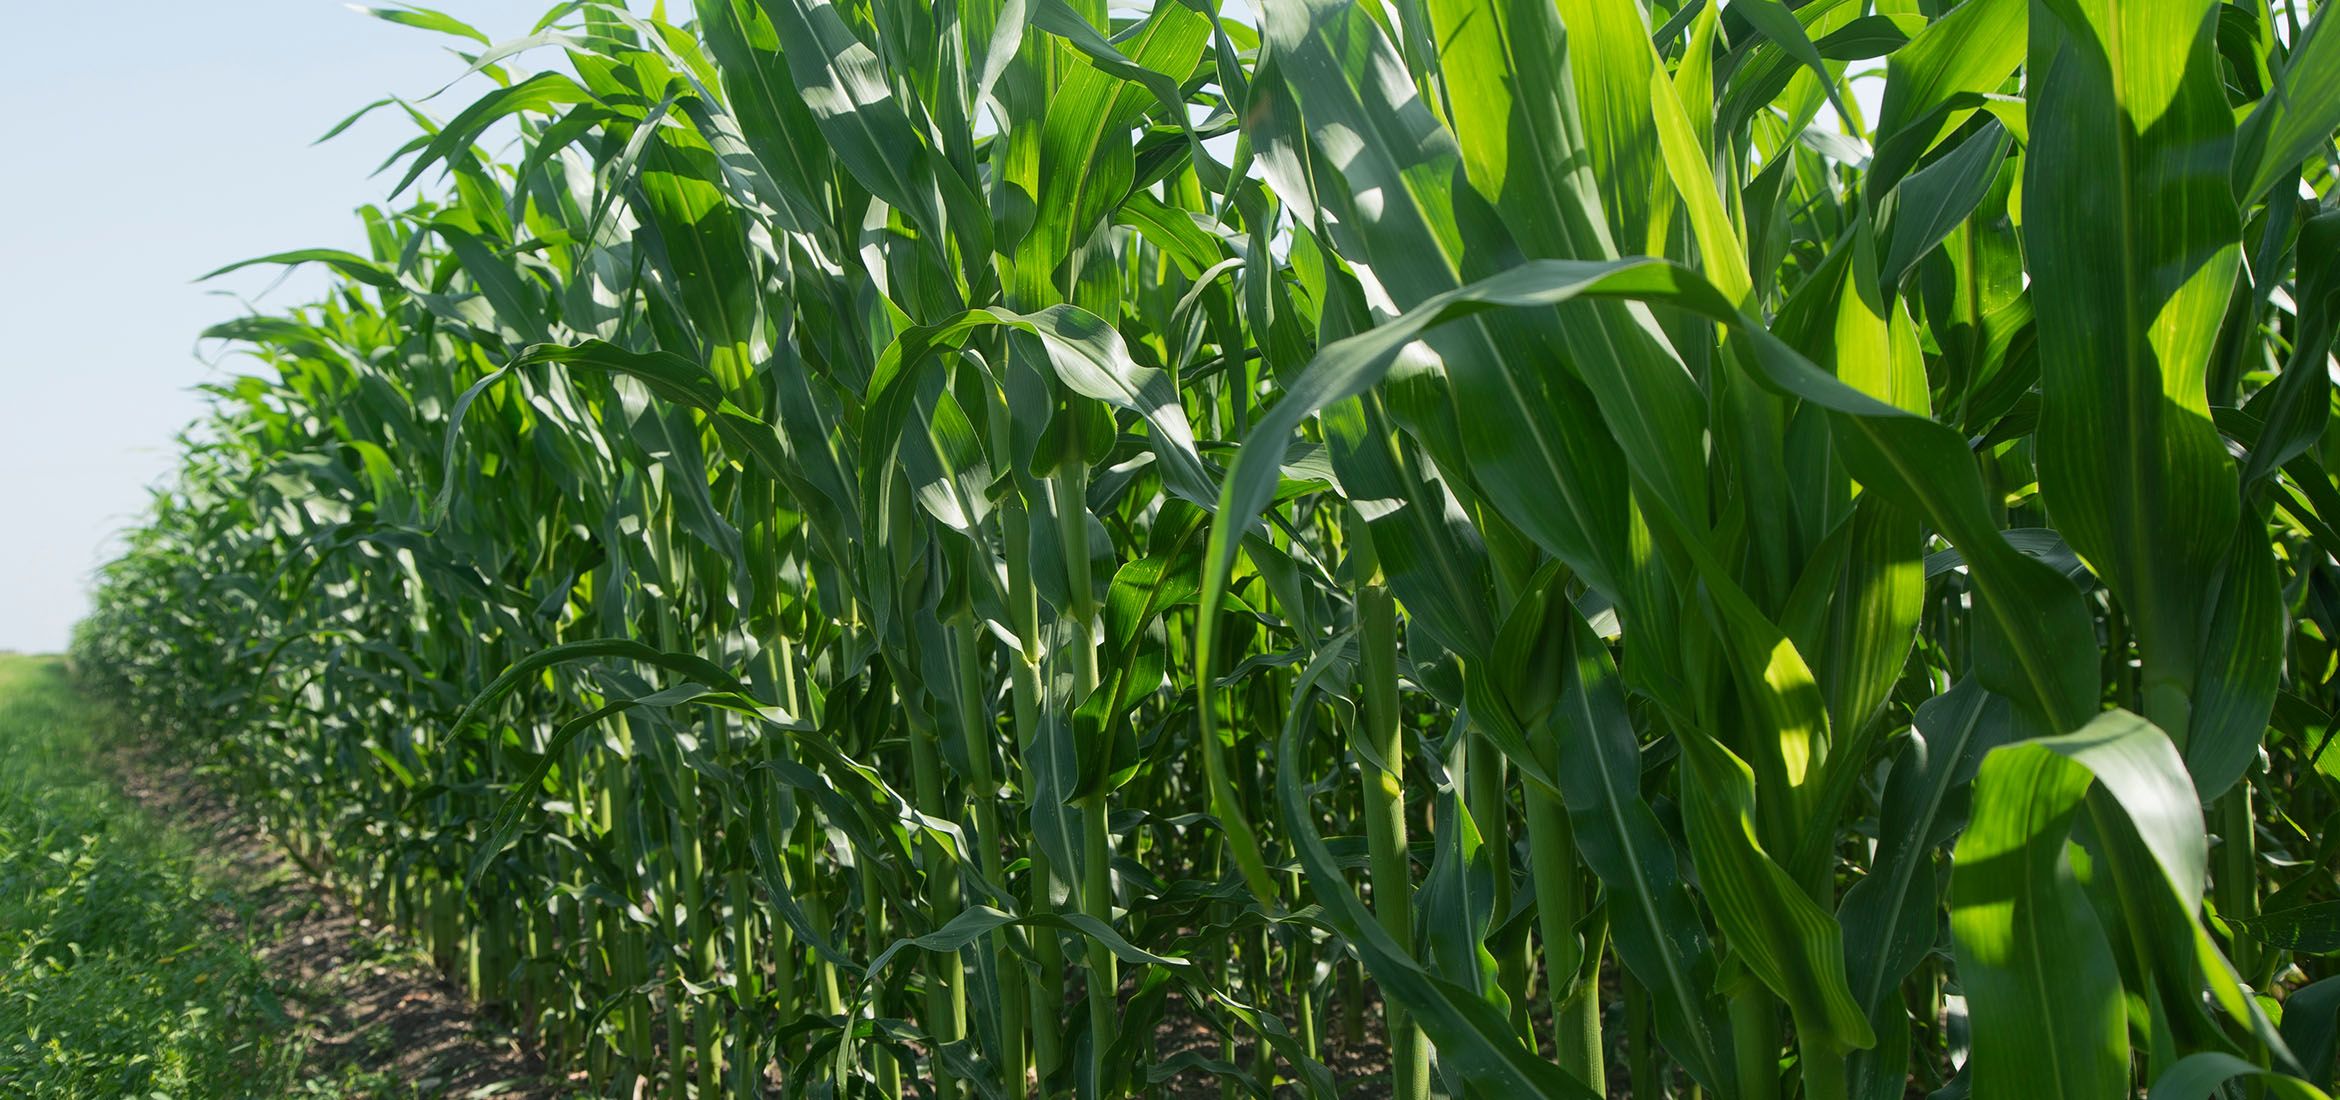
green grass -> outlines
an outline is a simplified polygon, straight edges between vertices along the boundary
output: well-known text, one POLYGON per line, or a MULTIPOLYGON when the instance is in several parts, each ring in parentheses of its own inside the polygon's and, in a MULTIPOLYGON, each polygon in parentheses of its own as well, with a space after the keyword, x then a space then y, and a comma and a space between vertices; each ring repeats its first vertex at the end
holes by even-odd
POLYGON ((75 695, 58 658, 0 655, 0 852, 0 1087, 13 1097, 221 1097, 282 1095, 298 1063, 298 1045, 286 1041, 288 1022, 245 938, 223 933, 215 916, 240 904, 187 836, 152 820, 116 792, 94 756, 103 712, 75 695))

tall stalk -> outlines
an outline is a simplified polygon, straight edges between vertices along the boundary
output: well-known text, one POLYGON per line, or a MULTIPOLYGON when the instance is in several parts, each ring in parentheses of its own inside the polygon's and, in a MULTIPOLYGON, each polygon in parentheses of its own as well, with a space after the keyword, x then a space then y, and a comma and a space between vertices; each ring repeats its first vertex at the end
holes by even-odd
MULTIPOLYGON (((1096 611, 1090 568, 1086 467, 1073 463, 1060 467, 1049 479, 1061 553, 1066 566, 1069 606, 1064 610, 1071 632, 1074 706, 1097 689, 1099 678, 1097 648, 1095 643, 1096 611)), ((1082 794, 1078 803, 1082 845, 1082 874, 1077 897, 1083 913, 1109 926, 1112 922, 1111 849, 1106 795, 1101 791, 1082 794)), ((1087 951, 1091 1089, 1103 1090, 1111 1068, 1107 1050, 1118 1030, 1118 962, 1103 942, 1091 939, 1087 951)))
MULTIPOLYGON (((1402 768, 1407 754, 1401 731, 1395 602, 1386 586, 1368 534, 1359 522, 1351 524, 1351 568, 1358 580, 1357 601, 1363 694, 1362 722, 1353 730, 1363 792, 1370 872, 1374 886, 1374 915, 1383 930, 1401 946, 1413 944, 1411 874, 1402 768)), ((1384 1027, 1391 1053, 1392 1095, 1397 1100, 1425 1100, 1430 1086, 1430 1046, 1400 1004, 1383 1000, 1384 1027)))
POLYGON ((1579 925, 1586 913, 1574 837, 1561 801, 1531 782, 1523 785, 1531 864, 1530 881, 1535 894, 1557 1063, 1595 1092, 1606 1092, 1606 1067, 1600 1012, 1598 963, 1604 948, 1604 937, 1580 934, 1579 925))
MULTIPOLYGON (((1005 886, 1002 857, 1004 842, 998 814, 998 785, 993 773, 991 735, 994 728, 985 715, 977 628, 970 614, 960 613, 950 623, 958 706, 957 727, 970 772, 970 803, 977 837, 979 870, 986 882, 1005 886)), ((1010 1096, 1021 1096, 1025 1086, 1028 1003, 1022 964, 1014 950, 1012 933, 1002 930, 991 934, 992 970, 996 976, 1000 1035, 998 1058, 1002 1086, 1010 1096)))

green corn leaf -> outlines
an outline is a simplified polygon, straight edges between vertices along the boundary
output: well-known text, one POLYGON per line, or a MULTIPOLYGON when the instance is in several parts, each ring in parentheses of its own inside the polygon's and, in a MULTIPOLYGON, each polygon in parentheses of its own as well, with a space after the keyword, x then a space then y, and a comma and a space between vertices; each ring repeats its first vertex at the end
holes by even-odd
POLYGON ((1276 786, 1280 811, 1326 916, 1365 960, 1386 994, 1406 1006, 1465 1080, 1480 1088, 1502 1088, 1515 1095, 1560 1098, 1590 1098, 1595 1094, 1523 1045, 1500 1012, 1476 995, 1428 972, 1412 960, 1406 947, 1390 939, 1343 880, 1333 856, 1315 827, 1300 780, 1299 739, 1306 728, 1305 692, 1339 652, 1337 647, 1321 652, 1295 682, 1300 694, 1277 744, 1276 786))
POLYGON ((1610 922, 1621 961, 1658 1000, 1659 1026, 1669 1051, 1706 1087, 1724 1092, 1728 1023, 1716 998, 1712 946, 1675 863, 1673 847, 1641 792, 1640 756, 1611 661, 1603 643, 1581 617, 1567 612, 1568 658, 1551 730, 1564 803, 1584 858, 1612 896, 1610 922))
POLYGON ((271 254, 226 265, 203 275, 196 281, 205 281, 250 266, 261 264, 295 265, 306 263, 324 263, 340 274, 364 284, 386 290, 396 290, 402 288, 396 276, 373 261, 349 252, 333 249, 303 249, 271 254))
POLYGON ((1909 269, 1972 214, 1986 195, 2010 146, 2010 134, 1994 121, 1936 161, 1912 174, 1902 182, 1894 200, 1896 213, 1886 234, 1889 241, 1878 281, 1885 287, 1898 286, 1909 269))
POLYGON ((2134 16, 2090 1, 2046 5, 2052 16, 2032 23, 2032 154, 2026 157, 2024 241, 2039 318, 2042 407, 2038 437, 2041 493, 2058 529, 2118 596, 2136 631, 2143 663, 2142 702, 2147 713, 2184 747, 2207 606, 2201 578, 2215 574, 2230 545, 2237 520, 2236 471, 2209 416, 2204 376, 2239 263, 2239 220, 2219 163, 2174 152, 2227 147, 2234 121, 2209 65, 2214 5, 2175 2, 2151 5, 2134 16))
POLYGON ((425 144, 391 192, 394 197, 418 180, 433 164, 454 159, 468 150, 494 123, 521 113, 547 113, 552 107, 590 102, 593 96, 567 75, 548 72, 491 92, 459 112, 425 144))
POLYGON ((2340 128, 2340 34, 2328 26, 2334 21, 2328 6, 2319 6, 2293 45, 2270 94, 2259 101, 2241 125, 2235 142, 2231 176, 2237 200, 2246 205, 2257 203, 2292 170, 2311 157, 2320 158, 2331 149, 2334 131, 2340 128))
POLYGON ((1764 851, 1755 838, 1755 778, 1751 769, 1717 741, 1695 733, 1682 739, 1687 766, 1685 818, 1702 888, 1732 954, 1787 1004, 1803 1042, 1832 1044, 1837 1051, 1867 1048, 1876 1042, 1864 1012, 1855 1002, 1845 979, 1842 929, 1833 917, 1816 905, 1764 851))
POLYGON ((1854 1096, 1884 1100, 1905 1088, 1899 1065, 1907 1061, 1907 1027, 1893 994, 1935 945, 1941 896, 1936 860, 1937 837, 1963 813, 1955 793, 1970 782, 1986 752, 2006 741, 2012 732, 2007 704, 1968 679, 1923 704, 1914 718, 1911 743, 1894 763, 1881 798, 1879 850, 1870 873, 1845 893, 1837 913, 1848 946, 1847 971, 1853 997, 1863 1006, 1880 1044, 1876 1050, 1856 1052, 1847 1062, 1854 1096))
POLYGON ((1865 185, 1872 200, 1881 200, 1940 138, 1963 117, 1962 97, 1995 92, 2024 60, 2031 7, 2020 0, 1965 0, 1928 25, 1888 58, 1888 76, 1876 129, 1876 153, 1865 185))
POLYGON ((2264 943, 2308 954, 2328 954, 2340 952, 2340 902, 2324 902, 2285 909, 2231 922, 2244 933, 2264 943))
POLYGON ((2283 1003, 2284 1010, 2281 1034, 2302 1065, 2309 1080, 2330 1084, 2334 1081, 2335 1051, 2340 1049, 2340 979, 2327 978, 2293 990, 2283 1003))
POLYGON ((510 665, 469 701, 448 726, 460 731, 479 713, 502 699, 538 673, 557 665, 575 661, 608 658, 635 661, 666 669, 715 686, 719 690, 738 692, 744 689, 738 680, 720 667, 694 654, 667 652, 631 639, 609 638, 565 643, 538 651, 510 665))
POLYGON ((1972 820, 1958 846, 1951 888, 1951 923, 1974 1017, 1977 1090, 2027 1089, 2037 1096, 2106 1097, 2126 1094, 2129 1048, 2122 985, 2101 920, 2079 883, 2069 848, 2074 818, 2094 784, 2125 814, 2162 880, 2148 889, 2164 891, 2190 914, 2202 896, 2207 846, 2196 796, 2176 750, 2163 733, 2136 715, 2114 710, 2070 734, 2003 745, 1985 757, 1975 784, 1972 820))
POLYGON ((492 40, 476 29, 441 12, 416 6, 403 6, 395 8, 376 8, 351 5, 354 10, 378 19, 419 29, 430 30, 472 40, 484 45, 492 45, 492 40))
POLYGON ((2306 1082, 2284 1074, 2274 1073, 2224 1052, 2201 1052, 2185 1057, 2156 1079, 2148 1095, 2150 1100, 2205 1100, 2220 1093, 2229 1082, 2248 1080, 2265 1088, 2270 1094, 2293 1100, 2329 1100, 2323 1091, 2306 1082))

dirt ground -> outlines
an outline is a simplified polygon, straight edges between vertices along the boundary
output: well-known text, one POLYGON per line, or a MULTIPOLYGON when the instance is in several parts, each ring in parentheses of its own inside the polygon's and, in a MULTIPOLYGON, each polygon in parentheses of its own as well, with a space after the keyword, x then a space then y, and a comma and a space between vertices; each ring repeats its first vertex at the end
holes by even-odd
POLYGON ((125 793, 157 816, 183 823, 208 845, 233 877, 231 885, 254 902, 250 915, 221 912, 216 918, 260 945, 257 953, 277 977, 279 998, 308 1047, 308 1076, 339 1085, 345 1095, 389 1097, 534 1098, 565 1094, 543 1083, 537 1064, 508 1029, 500 1027, 430 967, 428 960, 406 938, 353 910, 192 767, 125 748, 110 760, 125 793))

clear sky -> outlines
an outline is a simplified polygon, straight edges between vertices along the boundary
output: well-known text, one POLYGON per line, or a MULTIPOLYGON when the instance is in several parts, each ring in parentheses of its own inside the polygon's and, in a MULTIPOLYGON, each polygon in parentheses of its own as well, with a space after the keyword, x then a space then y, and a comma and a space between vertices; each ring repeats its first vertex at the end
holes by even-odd
MULTIPOLYGON (((218 346, 197 347, 202 328, 246 311, 235 297, 265 291, 277 273, 253 269, 198 286, 195 277, 233 260, 304 246, 364 247, 353 209, 383 199, 395 179, 372 171, 415 131, 404 117, 385 110, 322 146, 310 143, 351 111, 385 95, 426 96, 466 67, 446 49, 458 40, 369 18, 334 0, 64 0, 7 5, 15 49, 0 94, 8 150, 0 156, 0 649, 59 650, 86 606, 88 579, 171 465, 172 438, 200 409, 193 386, 237 369, 218 346)), ((550 0, 438 0, 429 3, 500 39, 526 33, 550 0)), ((293 305, 322 288, 322 274, 302 271, 269 294, 264 304, 293 305)), ((470 87, 423 106, 444 119, 480 90, 470 87)))

